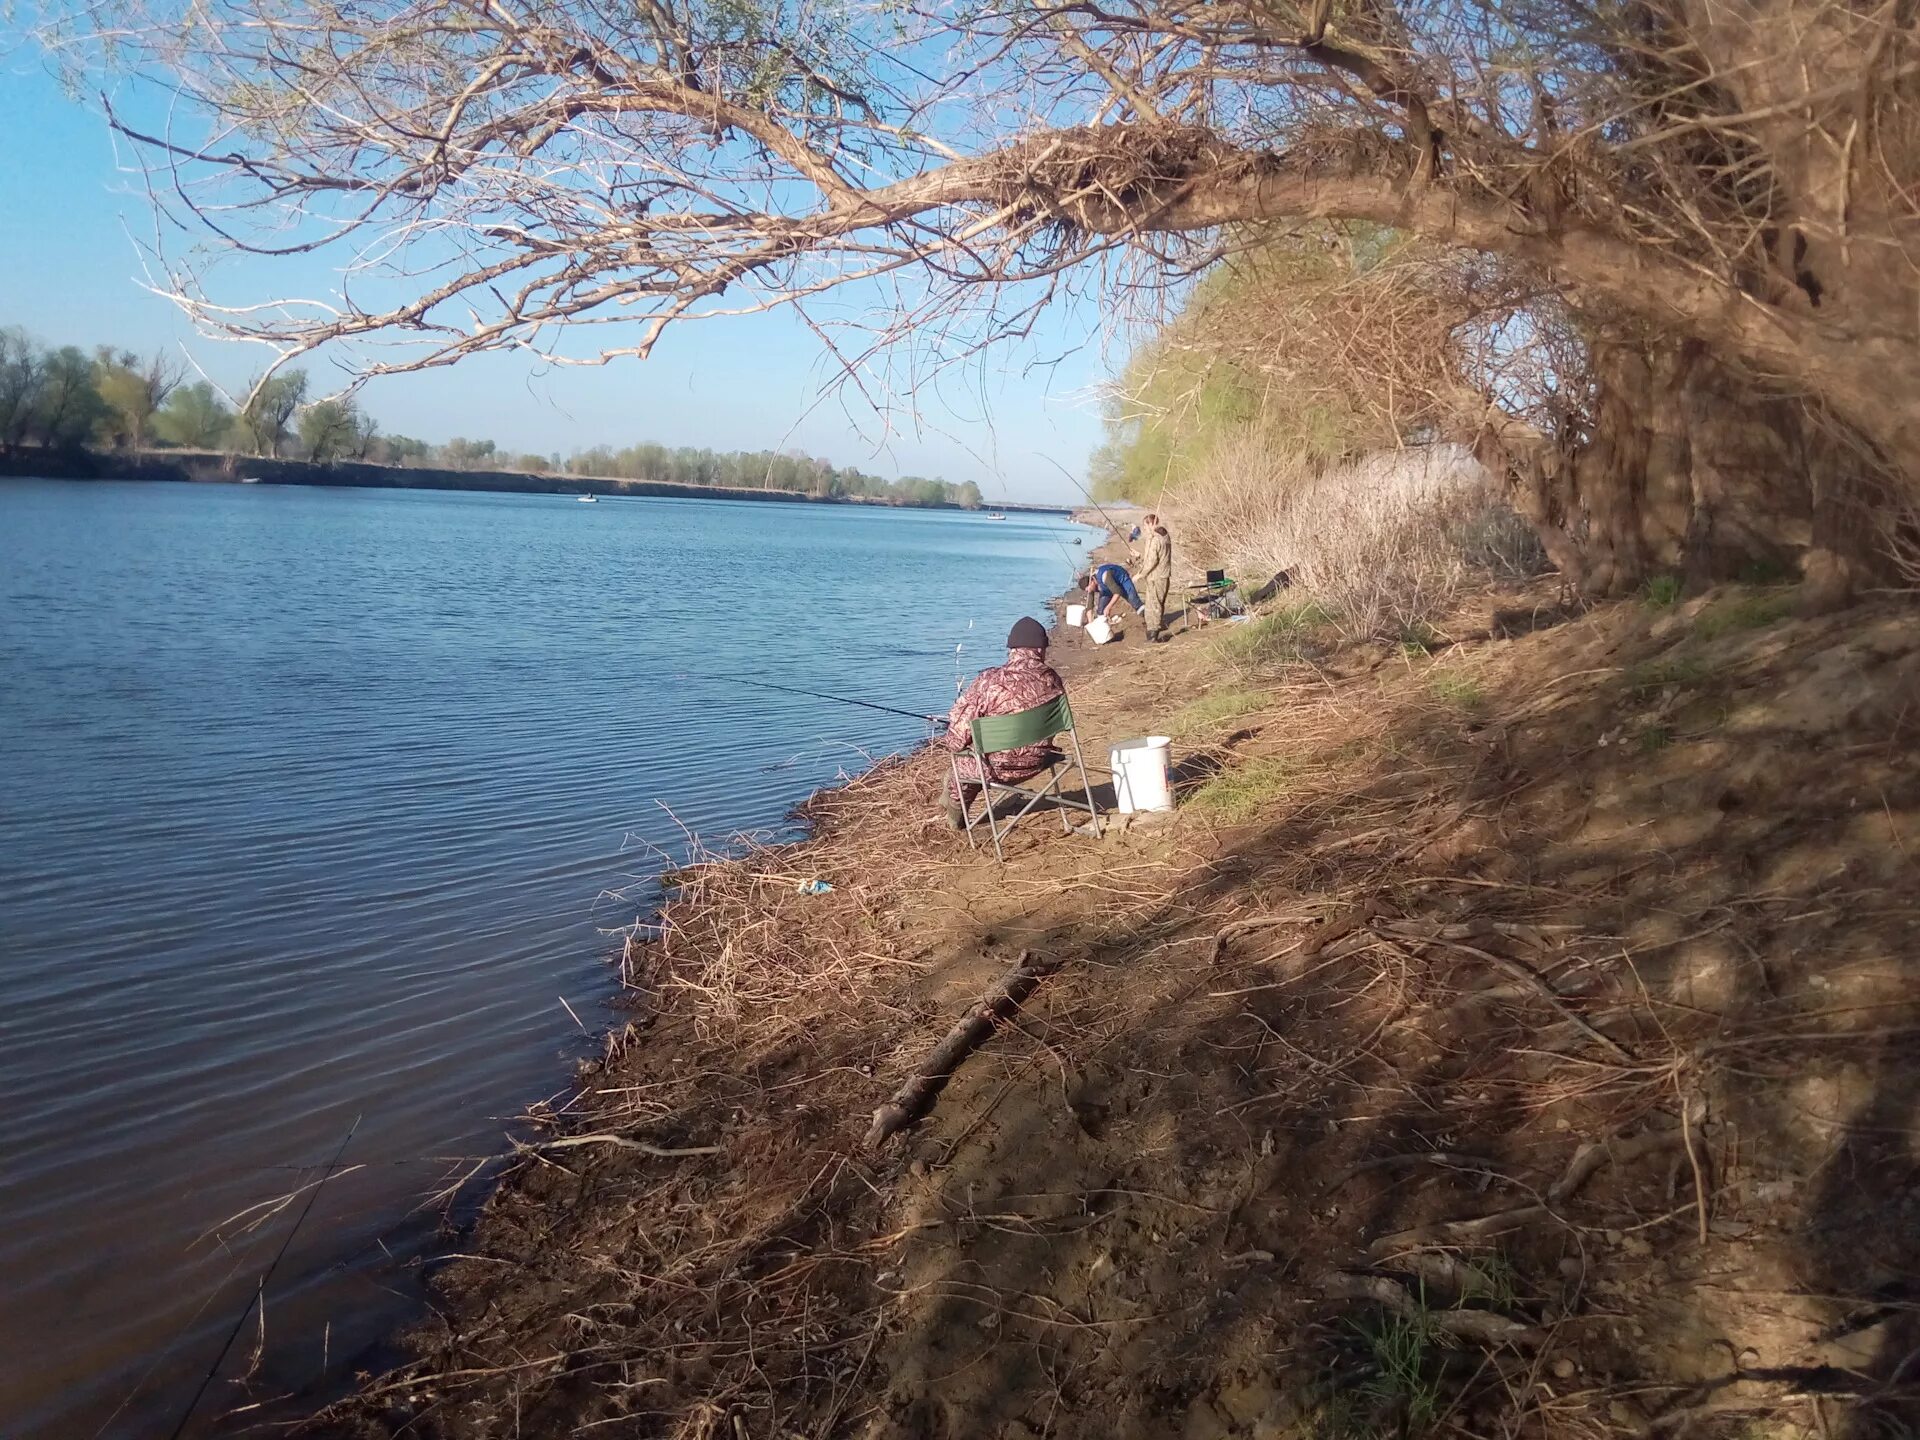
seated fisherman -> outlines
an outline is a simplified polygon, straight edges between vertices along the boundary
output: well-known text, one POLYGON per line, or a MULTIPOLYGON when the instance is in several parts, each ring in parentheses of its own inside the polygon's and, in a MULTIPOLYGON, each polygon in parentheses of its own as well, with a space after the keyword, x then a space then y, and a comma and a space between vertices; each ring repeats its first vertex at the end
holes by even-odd
MULTIPOLYGON (((970 744, 973 719, 1014 714, 1043 704, 1066 693, 1059 675, 1046 663, 1048 637, 1043 625, 1031 618, 1023 618, 1014 625, 1008 637, 1007 663, 980 672, 952 708, 944 744, 954 752, 965 750, 970 744)), ((1048 769, 1057 759, 1053 747, 1045 742, 993 754, 990 758, 993 779, 1013 784, 1048 769)), ((953 829, 965 828, 964 807, 981 788, 979 761, 968 755, 956 761, 961 783, 957 789, 950 783, 944 805, 946 819, 953 829)))
POLYGON ((1082 586, 1090 597, 1090 610, 1101 618, 1111 618, 1113 607, 1123 600, 1144 613, 1144 608, 1131 576, 1125 567, 1112 563, 1105 563, 1094 568, 1082 578, 1082 586))

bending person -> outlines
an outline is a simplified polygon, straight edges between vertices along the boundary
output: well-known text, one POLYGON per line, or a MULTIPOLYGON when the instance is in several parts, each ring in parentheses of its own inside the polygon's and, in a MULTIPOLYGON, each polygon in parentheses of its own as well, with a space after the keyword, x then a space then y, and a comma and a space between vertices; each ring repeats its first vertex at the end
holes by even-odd
MULTIPOLYGON (((1014 625, 1007 639, 1008 653, 1006 663, 980 672, 950 711, 944 745, 957 754, 971 744, 971 724, 974 719, 1015 714, 1062 696, 1066 690, 1058 674, 1046 663, 1048 637, 1043 625, 1031 618, 1023 618, 1014 625)), ((1047 770, 1058 758, 1053 745, 1044 742, 994 754, 991 758, 992 776, 998 782, 1015 783, 1047 770)), ((965 807, 982 788, 983 778, 977 757, 963 756, 955 761, 960 777, 958 785, 950 780, 945 796, 944 813, 949 826, 957 830, 965 827, 965 807)))
POLYGON ((1083 577, 1082 585, 1090 598, 1090 607, 1095 614, 1103 618, 1111 618, 1113 607, 1122 601, 1145 613, 1131 576, 1125 567, 1114 563, 1105 563, 1096 567, 1083 577))

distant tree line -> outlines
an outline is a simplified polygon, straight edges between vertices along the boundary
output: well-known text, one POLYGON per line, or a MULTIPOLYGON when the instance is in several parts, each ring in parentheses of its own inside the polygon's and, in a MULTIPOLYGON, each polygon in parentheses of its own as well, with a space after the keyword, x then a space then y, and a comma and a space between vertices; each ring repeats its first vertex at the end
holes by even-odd
POLYGON ((919 506, 949 504, 978 508, 984 503, 978 486, 972 481, 958 483, 913 476, 892 481, 802 455, 778 452, 717 452, 710 449, 642 443, 617 450, 603 445, 575 453, 562 467, 567 474, 706 486, 794 491, 825 498, 860 498, 919 506))
POLYGON ((796 491, 822 498, 853 498, 910 506, 957 505, 978 509, 984 502, 977 484, 915 477, 890 480, 795 453, 727 452, 652 444, 594 447, 569 456, 501 452, 493 441, 456 437, 439 445, 402 435, 390 435, 350 397, 310 400, 306 372, 284 370, 255 387, 237 411, 208 380, 188 381, 186 364, 163 353, 147 358, 125 350, 43 346, 20 328, 0 328, 0 456, 24 448, 219 451, 329 463, 352 461, 403 467, 552 474, 748 489, 796 491))

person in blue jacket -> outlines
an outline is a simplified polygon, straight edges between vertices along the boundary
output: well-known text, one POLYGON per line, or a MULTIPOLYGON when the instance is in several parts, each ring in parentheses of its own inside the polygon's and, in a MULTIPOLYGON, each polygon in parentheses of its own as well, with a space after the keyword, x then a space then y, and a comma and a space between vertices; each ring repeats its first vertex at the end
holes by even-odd
POLYGON ((1139 611, 1143 608, 1133 580, 1125 567, 1114 563, 1103 563, 1084 575, 1082 585, 1089 597, 1089 605, 1091 612, 1103 618, 1111 618, 1112 607, 1123 600, 1139 611))

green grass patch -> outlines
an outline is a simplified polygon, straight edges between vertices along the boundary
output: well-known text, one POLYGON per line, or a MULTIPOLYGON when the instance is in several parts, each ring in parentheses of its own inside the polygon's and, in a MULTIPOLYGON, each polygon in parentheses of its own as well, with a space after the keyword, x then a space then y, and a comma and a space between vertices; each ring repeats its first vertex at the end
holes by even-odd
POLYGON ((1233 688, 1217 691, 1194 700, 1175 713, 1169 723, 1169 733, 1177 738, 1204 734, 1259 710, 1267 699, 1262 693, 1246 688, 1233 688))
POLYGON ((1778 589, 1745 594, 1718 601, 1703 612, 1695 623, 1695 632, 1703 638, 1711 639, 1730 632, 1762 628, 1778 622, 1791 614, 1797 600, 1793 589, 1778 589))
POLYGON ((1640 692, 1662 689, 1672 686, 1685 687, 1703 682, 1712 676, 1713 668, 1698 656, 1669 654, 1641 662, 1629 668, 1625 678, 1630 689, 1640 692))
POLYGON ((1644 755, 1655 754, 1669 747, 1673 742, 1673 733, 1670 727, 1663 725, 1654 725, 1641 730, 1636 737, 1635 744, 1639 752, 1644 755))
POLYGON ((1430 626, 1419 620, 1402 627, 1399 642, 1403 653, 1410 657, 1430 654, 1441 638, 1430 626))
POLYGON ((1644 588, 1643 601, 1651 609, 1670 609, 1681 599, 1683 587, 1680 577, 1676 575, 1658 575, 1649 580, 1644 588))
POLYGON ((1199 815, 1228 823, 1239 823, 1253 818, 1271 803, 1285 795, 1296 777, 1296 766, 1280 757, 1261 757, 1223 771, 1209 779, 1193 793, 1185 808, 1199 815))
MULTIPOLYGON (((1336 745, 1325 757, 1330 762, 1345 763, 1372 757, 1382 749, 1382 743, 1376 736, 1354 736, 1336 745)), ((1396 753, 1391 746, 1385 746, 1388 754, 1396 753)))
POLYGON ((1477 709, 1486 702, 1484 689, 1478 680, 1455 670, 1436 670, 1427 677, 1428 690, 1438 699, 1463 709, 1477 709))
POLYGON ((1518 1272, 1506 1256, 1497 1252, 1487 1252, 1462 1261, 1462 1304, 1481 1299, 1498 1311, 1511 1311, 1518 1302, 1520 1289, 1518 1272))
POLYGON ((1741 567, 1737 577, 1742 584, 1768 586, 1794 583, 1798 577, 1796 567, 1786 561, 1775 558, 1750 561, 1741 567))
POLYGON ((1404 1435, 1419 1435, 1431 1427, 1442 1412, 1442 1392, 1434 1376, 1433 1358, 1441 1333, 1424 1303, 1410 1313, 1386 1312, 1354 1325, 1371 1359, 1372 1373, 1364 1383, 1364 1392, 1381 1407, 1401 1417, 1404 1435))
POLYGON ((1306 600, 1277 608, 1244 623, 1229 625, 1214 642, 1214 653, 1227 662, 1243 664, 1299 658, 1301 640, 1317 629, 1330 623, 1334 617, 1325 606, 1316 601, 1306 600))

